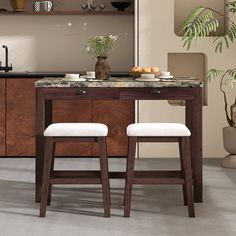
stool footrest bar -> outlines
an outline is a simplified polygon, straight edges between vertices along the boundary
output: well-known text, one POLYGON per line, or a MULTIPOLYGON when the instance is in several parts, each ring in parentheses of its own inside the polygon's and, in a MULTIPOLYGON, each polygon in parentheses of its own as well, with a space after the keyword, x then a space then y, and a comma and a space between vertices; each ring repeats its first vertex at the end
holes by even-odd
POLYGON ((135 171, 134 174, 133 184, 184 184, 185 182, 184 177, 183 179, 181 171, 135 171))
POLYGON ((101 176, 100 171, 54 171, 52 175, 49 180, 49 183, 52 184, 101 184, 101 176))

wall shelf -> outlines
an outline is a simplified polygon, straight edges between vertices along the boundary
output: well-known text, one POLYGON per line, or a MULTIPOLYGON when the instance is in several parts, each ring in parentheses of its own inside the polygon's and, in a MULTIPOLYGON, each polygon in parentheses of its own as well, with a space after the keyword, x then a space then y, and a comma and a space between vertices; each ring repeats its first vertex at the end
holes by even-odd
POLYGON ((0 12, 0 15, 19 16, 24 15, 91 15, 113 15, 134 15, 134 11, 90 11, 72 10, 64 10, 62 11, 56 11, 44 12, 24 11, 20 12, 12 11, 4 11, 0 12))

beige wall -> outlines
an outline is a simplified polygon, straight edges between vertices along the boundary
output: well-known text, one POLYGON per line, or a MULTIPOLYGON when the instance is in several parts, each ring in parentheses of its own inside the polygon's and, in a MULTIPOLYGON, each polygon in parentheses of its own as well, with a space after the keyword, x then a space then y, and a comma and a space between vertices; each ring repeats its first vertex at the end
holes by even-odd
MULTIPOLYGON (((85 46, 89 38, 92 36, 104 34, 118 34, 119 38, 119 42, 116 48, 110 52, 109 62, 112 71, 127 71, 133 66, 134 56, 134 32, 134 16, 64 16, 0 16, 0 45, 5 44, 9 45, 9 59, 15 71, 23 71, 27 70, 32 71, 79 71, 94 70, 96 59, 87 54, 85 50, 85 46)), ((54 2, 56 2, 58 9, 80 9, 80 5, 81 1, 67 0, 68 1, 59 0, 54 2)), ((5 1, 0 7, 4 7, 10 9, 9 1, 5 1)), ((0 48, 0 61, 4 61, 3 49, 0 48)), ((31 1, 28 1, 27 9, 31 9, 31 1)), ((109 3, 106 4, 112 9, 109 3)))
MULTIPOLYGON (((176 36, 174 28, 174 0, 163 0, 159 1, 153 0, 140 0, 140 13, 139 22, 140 40, 139 49, 140 65, 145 66, 158 66, 163 70, 167 70, 168 66, 168 53, 177 53, 188 52, 182 46, 181 38, 176 36)), ((204 107, 203 116, 203 149, 204 157, 223 157, 226 153, 223 148, 222 137, 222 128, 227 125, 224 114, 223 107, 223 99, 219 89, 219 81, 215 80, 208 87, 208 106, 204 107)), ((140 122, 184 122, 184 108, 180 107, 170 106, 166 101, 141 101, 139 109, 139 118, 140 122)), ((207 69, 214 68, 219 68, 226 69, 231 67, 235 67, 235 62, 236 44, 230 50, 226 50, 220 55, 214 53, 214 48, 211 44, 212 38, 208 38, 201 41, 197 47, 195 44, 189 52, 206 54, 207 58, 207 69)), ((173 144, 164 145, 160 144, 154 145, 150 144, 140 145, 140 157, 173 157, 177 155, 177 145, 173 144)), ((233 102, 236 92, 236 88, 229 90, 229 95, 230 102, 233 102)), ((184 4, 191 4, 192 1, 187 0, 184 4)), ((179 0, 176 0, 177 5, 179 0)))

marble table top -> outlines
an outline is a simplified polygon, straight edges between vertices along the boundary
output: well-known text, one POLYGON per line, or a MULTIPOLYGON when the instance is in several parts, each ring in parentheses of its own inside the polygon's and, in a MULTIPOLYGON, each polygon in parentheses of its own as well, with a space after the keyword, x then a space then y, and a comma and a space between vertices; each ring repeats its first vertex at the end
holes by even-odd
POLYGON ((119 88, 130 87, 160 87, 158 88, 165 87, 203 87, 203 83, 200 81, 193 78, 178 78, 174 79, 151 82, 145 81, 140 82, 130 77, 113 77, 108 80, 102 81, 83 81, 85 82, 77 81, 68 81, 64 78, 45 77, 45 78, 39 80, 35 82, 35 87, 52 88, 63 88, 86 87, 92 87, 96 88, 103 87, 115 87, 119 88))

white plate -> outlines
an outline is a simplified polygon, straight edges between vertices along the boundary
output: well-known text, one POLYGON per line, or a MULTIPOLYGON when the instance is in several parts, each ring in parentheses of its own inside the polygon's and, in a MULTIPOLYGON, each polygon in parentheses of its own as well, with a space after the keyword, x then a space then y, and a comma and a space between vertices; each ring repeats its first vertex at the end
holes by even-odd
POLYGON ((173 79, 174 78, 173 75, 167 76, 162 76, 162 75, 157 78, 162 79, 173 79))
POLYGON ((84 82, 87 80, 84 78, 63 78, 62 80, 66 82, 84 82))
POLYGON ((96 79, 96 77, 86 76, 88 75, 84 75, 79 78, 90 79, 96 79))
POLYGON ((161 79, 162 82, 176 82, 178 80, 174 79, 161 79))
POLYGON ((93 78, 95 79, 88 79, 89 82, 100 82, 104 80, 101 80, 97 79, 93 78))
POLYGON ((142 78, 139 78, 135 79, 136 81, 143 82, 156 82, 161 80, 159 78, 147 79, 142 78))

